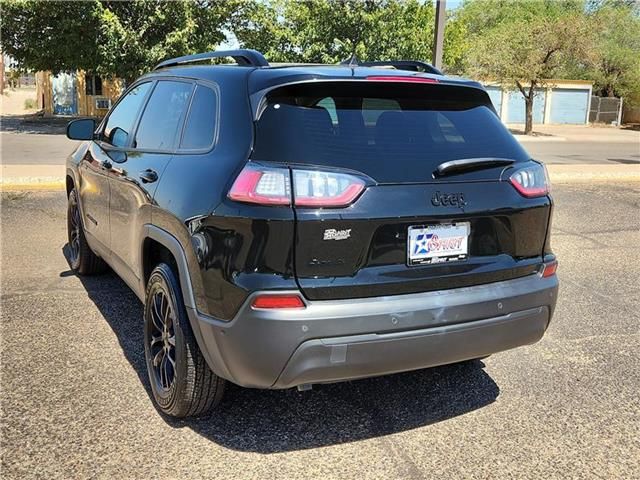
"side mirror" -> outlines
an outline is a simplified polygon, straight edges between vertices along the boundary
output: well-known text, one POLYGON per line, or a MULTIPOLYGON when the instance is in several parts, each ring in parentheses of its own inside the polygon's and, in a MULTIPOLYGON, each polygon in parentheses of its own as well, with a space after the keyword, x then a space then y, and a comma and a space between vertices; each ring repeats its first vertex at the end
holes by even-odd
POLYGON ((67 126, 66 133, 67 137, 72 140, 92 140, 94 137, 94 132, 96 128, 96 124, 94 119, 77 119, 71 121, 67 126))
POLYGON ((119 127, 114 127, 109 134, 110 138, 110 143, 115 147, 119 148, 123 148, 127 145, 128 139, 128 133, 123 129, 119 127))

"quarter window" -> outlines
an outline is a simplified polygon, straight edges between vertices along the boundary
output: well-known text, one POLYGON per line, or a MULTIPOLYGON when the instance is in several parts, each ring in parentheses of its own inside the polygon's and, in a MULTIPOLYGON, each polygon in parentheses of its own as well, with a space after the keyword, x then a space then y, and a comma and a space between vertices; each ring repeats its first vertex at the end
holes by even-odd
POLYGON ((109 116, 104 131, 103 140, 108 143, 116 147, 126 147, 128 144, 129 137, 139 110, 142 105, 151 86, 150 81, 137 86, 127 93, 125 97, 119 102, 109 116))
POLYGON ((208 148, 213 144, 217 120, 217 96, 215 91, 210 88, 199 85, 194 95, 184 131, 181 147, 183 149, 203 149, 208 148))
POLYGON ((134 148, 156 150, 170 150, 174 148, 193 88, 191 83, 168 81, 159 81, 154 90, 141 118, 133 146, 134 148))

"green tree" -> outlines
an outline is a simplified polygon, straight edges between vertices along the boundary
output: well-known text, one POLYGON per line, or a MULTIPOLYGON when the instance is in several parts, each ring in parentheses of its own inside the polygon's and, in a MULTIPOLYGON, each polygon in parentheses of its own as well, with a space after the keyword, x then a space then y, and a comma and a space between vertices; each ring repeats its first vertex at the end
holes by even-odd
POLYGON ((0 6, 2 17, 2 35, 0 40, 3 52, 13 57, 21 67, 37 71, 42 70, 64 71, 78 68, 94 70, 98 64, 96 45, 98 34, 98 25, 95 20, 98 6, 97 2, 51 2, 29 1, 5 1, 0 6))
POLYGON ((214 49, 225 37, 224 31, 229 16, 239 1, 209 0, 165 2, 159 0, 122 2, 114 1, 52 2, 28 0, 10 0, 2 3, 2 49, 27 69, 60 71, 81 69, 109 76, 116 76, 131 80, 164 58, 214 49))
MULTIPOLYGON (((435 13, 433 3, 416 0, 309 0, 302 2, 273 0, 269 2, 245 3, 235 17, 234 33, 242 46, 262 51, 270 61, 335 63, 348 59, 353 53, 361 60, 415 59, 428 61, 431 57, 435 13)), ((465 34, 463 25, 452 23, 446 29, 444 65, 454 65, 460 63, 461 51, 454 46, 465 34)))
POLYGON ((523 95, 525 102, 525 134, 532 133, 533 115, 533 104, 536 88, 546 86, 548 79, 555 78, 566 62, 567 57, 585 56, 586 46, 586 26, 579 2, 551 2, 543 0, 525 2, 497 0, 492 3, 501 4, 502 9, 497 12, 492 10, 488 2, 475 2, 466 14, 468 15, 480 6, 484 14, 469 23, 469 31, 473 33, 471 40, 473 47, 467 54, 468 61, 467 68, 471 75, 484 81, 497 81, 507 87, 518 91, 523 95), (503 9, 508 5, 508 15, 503 9))
POLYGON ((623 97, 632 104, 640 104, 640 17, 637 9, 638 5, 631 5, 606 3, 595 12, 590 20, 590 38, 593 48, 583 67, 585 71, 585 76, 595 82, 595 87, 602 95, 623 97))

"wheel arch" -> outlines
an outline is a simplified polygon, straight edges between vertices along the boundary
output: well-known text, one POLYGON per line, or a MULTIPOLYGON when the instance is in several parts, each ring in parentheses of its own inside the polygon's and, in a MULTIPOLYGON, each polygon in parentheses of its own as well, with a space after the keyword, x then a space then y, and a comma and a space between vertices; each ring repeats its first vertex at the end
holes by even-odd
POLYGON ((159 263, 167 263, 180 278, 179 269, 174 255, 165 245, 150 237, 145 237, 143 241, 142 262, 142 267, 141 271, 144 284, 146 286, 153 270, 159 263))
POLYGON ((70 174, 67 174, 65 179, 66 189, 67 199, 75 185, 74 179, 72 178, 70 174))
POLYGON ((231 377, 217 348, 207 348, 207 342, 204 341, 200 325, 195 299, 188 268, 187 257, 181 244, 172 234, 156 226, 147 224, 144 229, 140 259, 141 285, 144 281, 144 294, 141 300, 146 301, 146 281, 157 263, 153 264, 153 260, 167 261, 172 262, 180 285, 183 300, 194 335, 207 364, 217 375, 227 379, 231 377))
POLYGON ((184 303, 187 308, 196 308, 195 300, 188 269, 186 255, 179 241, 172 235, 168 232, 153 225, 145 225, 142 244, 140 273, 141 273, 141 280, 146 289, 146 284, 153 269, 158 263, 163 262, 169 263, 173 267, 178 278, 182 293, 184 303))
POLYGON ((73 165, 67 165, 65 177, 65 186, 67 197, 69 196, 73 188, 79 189, 79 184, 78 175, 73 165))

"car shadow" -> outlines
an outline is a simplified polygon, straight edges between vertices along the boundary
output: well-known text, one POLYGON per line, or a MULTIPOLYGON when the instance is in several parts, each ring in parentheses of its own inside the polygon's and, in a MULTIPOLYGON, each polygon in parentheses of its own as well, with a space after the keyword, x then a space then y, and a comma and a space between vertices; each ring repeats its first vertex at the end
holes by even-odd
MULTIPOLYGON (((499 394, 499 387, 484 370, 483 361, 473 361, 460 364, 348 382, 315 386, 312 391, 247 389, 228 384, 224 399, 212 415, 198 418, 177 420, 159 413, 172 428, 188 428, 225 447, 236 450, 260 453, 277 453, 339 444, 388 435, 444 421, 484 407, 495 401, 499 394)), ((143 342, 143 307, 136 296, 116 274, 110 272, 100 276, 79 277, 88 294, 116 335, 125 356, 133 367, 151 400, 151 392, 145 364, 143 342)), ((63 251, 68 260, 68 247, 64 246, 63 251)), ((66 270, 61 276, 70 275, 66 270)))

